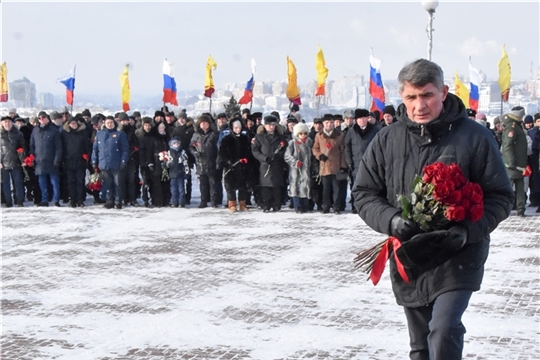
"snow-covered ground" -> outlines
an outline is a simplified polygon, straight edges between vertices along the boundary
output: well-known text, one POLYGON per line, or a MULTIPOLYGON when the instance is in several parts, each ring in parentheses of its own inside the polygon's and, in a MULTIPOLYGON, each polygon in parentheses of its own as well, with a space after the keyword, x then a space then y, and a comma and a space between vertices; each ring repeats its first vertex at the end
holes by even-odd
MULTIPOLYGON (((406 359, 408 352, 408 334, 402 309, 395 304, 387 271, 375 288, 362 273, 353 269, 354 253, 385 238, 367 227, 359 217, 348 212, 341 215, 296 214, 291 210, 265 214, 258 210, 233 214, 224 209, 197 209, 198 198, 193 198, 193 205, 183 208, 150 209, 129 207, 121 210, 107 210, 88 199, 86 208, 37 208, 27 203, 25 208, 2 209, 2 359, 304 359, 406 359)), ((540 351, 539 316, 539 240, 540 216, 528 207, 528 218, 509 217, 492 235, 492 246, 482 290, 474 294, 463 320, 467 329, 464 359, 538 359, 540 351)))

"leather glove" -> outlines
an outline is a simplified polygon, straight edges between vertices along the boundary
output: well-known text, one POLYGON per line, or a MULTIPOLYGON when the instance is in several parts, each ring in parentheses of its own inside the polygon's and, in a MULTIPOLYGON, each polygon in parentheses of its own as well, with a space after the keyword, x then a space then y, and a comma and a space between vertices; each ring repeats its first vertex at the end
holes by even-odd
POLYGON ((266 157, 265 160, 266 163, 269 164, 272 162, 272 158, 270 157, 266 157))
POLYGON ((321 154, 319 157, 319 160, 322 161, 327 161, 328 159, 328 158, 325 154, 321 154))
POLYGON ((408 241, 403 243, 396 253, 401 262, 414 279, 423 273, 436 267, 451 259, 465 246, 468 234, 467 229, 461 225, 455 225, 449 229, 429 232, 419 234, 413 237, 408 241))
POLYGON ((348 172, 348 168, 340 168, 340 172, 343 173, 347 173, 348 172))
POLYGON ((391 220, 390 229, 390 235, 395 237, 399 239, 402 243, 407 241, 414 236, 423 232, 419 227, 413 220, 405 219, 400 214, 396 214, 391 220))

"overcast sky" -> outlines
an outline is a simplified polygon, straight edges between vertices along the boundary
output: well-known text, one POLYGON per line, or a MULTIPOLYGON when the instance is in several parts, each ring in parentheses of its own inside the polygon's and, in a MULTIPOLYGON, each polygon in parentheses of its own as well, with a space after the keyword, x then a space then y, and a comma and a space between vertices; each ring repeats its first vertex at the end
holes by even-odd
MULTIPOLYGON (((298 82, 301 86, 316 78, 315 57, 318 44, 322 47, 329 72, 328 81, 352 75, 369 76, 369 53, 372 46, 375 57, 382 59, 382 79, 395 79, 403 64, 428 55, 426 27, 428 15, 420 1, 408 2, 233 2, 167 2, 161 3, 139 2, 18 2, 4 0, 1 4, 2 16, 2 60, 7 62, 9 83, 24 76, 36 84, 37 91, 62 94, 65 88, 55 80, 68 74, 73 65, 77 65, 75 94, 116 94, 120 92, 119 76, 125 63, 129 63, 132 94, 150 95, 163 93, 162 64, 165 57, 173 63, 178 91, 204 89, 204 75, 208 55, 212 55, 218 67, 213 73, 216 89, 232 82, 245 84, 251 75, 250 62, 253 57, 258 65, 255 81, 286 80, 286 57, 290 56, 298 71, 298 82)), ((530 78, 532 61, 535 71, 539 68, 540 6, 538 2, 459 2, 441 1, 435 13, 432 60, 442 65, 447 79, 452 79, 455 70, 468 77, 468 57, 472 56, 472 64, 494 81, 498 78, 498 64, 504 43, 510 59, 513 80, 530 78)))

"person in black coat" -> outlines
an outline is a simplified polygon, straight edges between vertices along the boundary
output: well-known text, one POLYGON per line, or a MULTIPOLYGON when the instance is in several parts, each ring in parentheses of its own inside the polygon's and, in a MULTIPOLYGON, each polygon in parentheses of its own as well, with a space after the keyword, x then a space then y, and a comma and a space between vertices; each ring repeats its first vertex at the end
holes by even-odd
POLYGON ((68 190, 70 201, 70 206, 74 208, 78 206, 83 208, 86 195, 85 186, 85 178, 87 165, 89 161, 90 155, 92 150, 90 140, 88 137, 85 124, 78 121, 76 117, 69 116, 67 121, 63 126, 63 130, 61 134, 63 149, 63 162, 67 177, 68 190))
POLYGON ((119 114, 119 120, 122 126, 122 131, 125 132, 128 140, 129 151, 129 155, 126 169, 125 170, 125 182, 124 186, 126 190, 125 194, 124 203, 126 205, 130 205, 135 207, 139 206, 136 195, 136 185, 140 181, 139 176, 140 153, 139 140, 135 132, 135 127, 130 123, 130 119, 124 111, 119 114))
POLYGON ((18 206, 23 206, 24 196, 24 179, 21 159, 24 159, 26 152, 25 140, 23 135, 13 124, 11 117, 7 116, 1 118, 0 143, 0 165, 2 181, 2 189, 6 207, 12 207, 13 203, 11 185, 14 184, 15 196, 15 204, 18 206))
POLYGON ((140 156, 139 159, 141 178, 141 196, 145 207, 153 207, 153 204, 150 202, 151 198, 150 188, 152 187, 152 175, 154 168, 154 160, 153 149, 154 137, 156 130, 150 117, 143 117, 141 128, 136 130, 135 133, 138 139, 139 145, 139 152, 140 156))
POLYGON ((195 160, 190 150, 190 146, 192 137, 194 133, 194 123, 193 119, 187 117, 185 111, 182 111, 179 115, 176 125, 173 131, 171 136, 179 138, 183 149, 188 157, 189 171, 186 175, 186 184, 185 193, 186 205, 190 205, 191 201, 192 187, 192 176, 191 171, 194 166, 195 160))
POLYGON ((241 120, 236 118, 231 121, 229 127, 232 131, 226 136, 222 140, 219 150, 218 162, 224 171, 224 175, 223 179, 227 195, 228 205, 229 210, 233 212, 237 210, 237 200, 239 201, 239 211, 247 211, 246 201, 248 197, 248 188, 250 188, 248 182, 251 176, 250 169, 250 164, 253 160, 251 149, 251 142, 247 135, 242 133, 243 127, 241 120), (238 199, 235 192, 238 191, 238 199))
POLYGON ((398 238, 402 245, 397 252, 405 267, 412 275, 409 283, 405 282, 398 273, 393 255, 389 255, 392 287, 398 304, 404 307, 410 338, 410 359, 439 359, 456 360, 462 358, 464 328, 461 319, 473 292, 479 290, 489 249, 490 234, 510 213, 513 197, 513 191, 495 140, 486 128, 469 119, 463 103, 454 95, 449 93, 440 66, 430 61, 421 58, 405 66, 400 72, 398 78, 400 92, 403 102, 396 111, 398 122, 381 130, 372 141, 360 163, 353 192, 358 215, 375 231, 398 238), (483 191, 484 213, 477 223, 466 220, 436 231, 422 232, 414 222, 403 218, 398 195, 410 196, 415 176, 421 174, 424 167, 435 162, 459 165, 468 180, 479 185, 483 191))
POLYGON ((211 202, 212 207, 218 208, 217 200, 216 183, 217 161, 218 150, 217 143, 219 134, 212 126, 212 120, 210 116, 206 115, 201 115, 197 120, 197 124, 198 128, 193 135, 191 142, 190 150, 195 159, 196 171, 199 178, 201 198, 201 202, 198 208, 203 208, 207 207, 207 203, 211 202))
MULTIPOLYGON (((319 174, 320 162, 312 153, 310 170, 311 174, 311 198, 309 201, 309 210, 311 211, 315 209, 317 211, 322 211, 323 187, 322 182, 319 174)), ((313 123, 308 136, 314 142, 315 137, 319 132, 323 130, 323 123, 322 118, 314 118, 313 123)))
POLYGON ((259 126, 254 142, 252 144, 252 154, 260 162, 259 175, 259 184, 261 191, 262 202, 264 212, 269 212, 271 208, 275 212, 280 211, 282 203, 284 190, 286 182, 286 169, 288 166, 284 160, 284 156, 287 144, 282 128, 278 123, 278 119, 273 115, 269 115, 264 118, 264 125, 259 126))
POLYGON ((29 153, 34 155, 35 159, 35 173, 38 177, 39 184, 42 196, 41 201, 37 206, 49 206, 48 197, 49 193, 48 189, 49 181, 52 186, 53 191, 52 200, 55 206, 60 207, 60 183, 59 170, 62 159, 62 146, 59 129, 51 121, 48 115, 42 110, 38 115, 39 126, 35 127, 31 136, 29 153))
POLYGON ((162 122, 156 125, 155 132, 153 132, 153 138, 149 143, 149 147, 146 151, 146 154, 150 157, 151 161, 148 166, 151 175, 150 190, 152 200, 152 204, 156 207, 164 207, 169 206, 170 198, 170 180, 168 176, 168 171, 164 163, 160 158, 160 153, 164 154, 169 151, 169 144, 170 138, 166 131, 166 124, 162 122))

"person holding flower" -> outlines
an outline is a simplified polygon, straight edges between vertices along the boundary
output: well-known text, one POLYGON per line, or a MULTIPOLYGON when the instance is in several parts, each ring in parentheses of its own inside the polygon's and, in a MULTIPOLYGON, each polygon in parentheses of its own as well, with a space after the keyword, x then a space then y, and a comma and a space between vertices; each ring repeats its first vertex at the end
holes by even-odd
POLYGON ((1 118, 0 142, 1 154, 0 164, 2 184, 2 189, 4 196, 6 207, 13 207, 13 202, 11 186, 13 182, 15 193, 15 202, 16 206, 23 206, 24 196, 24 180, 22 166, 26 151, 25 141, 23 135, 13 124, 11 117, 7 116, 1 118))
POLYGON ((268 212, 272 209, 273 213, 280 211, 283 200, 283 193, 285 186, 286 169, 287 165, 284 160, 284 155, 287 144, 283 134, 284 130, 278 123, 278 118, 273 115, 264 116, 264 125, 260 125, 251 146, 253 155, 260 162, 259 171, 259 184, 261 192, 262 204, 263 212, 268 212))
POLYGON ((448 87, 444 83, 443 70, 435 63, 422 58, 405 66, 398 75, 399 90, 403 103, 398 107, 396 115, 398 122, 380 130, 367 149, 360 163, 352 193, 359 216, 374 230, 396 238, 394 249, 396 257, 390 255, 390 276, 397 303, 404 307, 410 338, 410 360, 456 360, 462 358, 465 328, 461 321, 473 292, 480 289, 489 248, 490 234, 498 224, 509 216, 513 199, 513 191, 495 140, 488 129, 467 118, 466 108, 458 97, 448 92, 448 87), (450 216, 455 220, 429 230, 423 230, 425 219, 419 223, 403 215, 402 202, 397 200, 411 193, 413 181, 436 162, 452 166, 459 166, 463 178, 439 178, 433 195, 458 203, 462 202, 459 193, 452 199, 451 189, 464 180, 476 184, 463 195, 464 200, 483 202, 483 212, 472 215, 472 219, 464 218, 464 213, 456 207, 450 216), (402 276, 403 270, 412 276, 406 282, 402 276), (402 269, 397 265, 396 256, 401 261, 402 269))
POLYGON ((296 213, 304 213, 308 211, 311 186, 311 175, 310 173, 313 141, 308 137, 309 129, 307 125, 303 123, 299 123, 294 125, 292 133, 292 138, 289 142, 285 153, 284 158, 289 167, 289 195, 292 199, 296 213))

